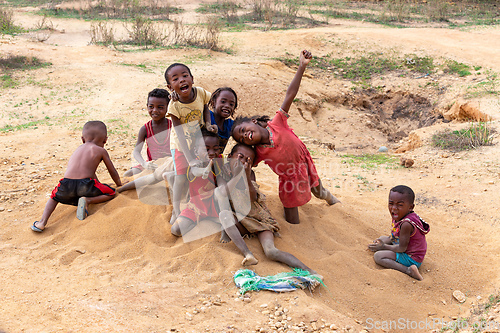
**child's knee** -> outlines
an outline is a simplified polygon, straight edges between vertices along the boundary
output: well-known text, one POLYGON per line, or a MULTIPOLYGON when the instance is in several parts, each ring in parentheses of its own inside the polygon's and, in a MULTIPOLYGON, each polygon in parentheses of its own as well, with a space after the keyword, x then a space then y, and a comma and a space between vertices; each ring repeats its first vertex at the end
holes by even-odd
POLYGON ((320 198, 321 194, 321 189, 319 184, 318 186, 314 187, 311 188, 311 192, 315 197, 320 198))
POLYGON ((270 247, 264 247, 264 252, 267 258, 274 261, 278 261, 279 259, 280 250, 273 246, 268 246, 270 247))
POLYGON ((386 252, 385 254, 384 252, 386 251, 378 251, 374 253, 374 261, 378 264, 380 264, 383 260, 387 258, 386 252))

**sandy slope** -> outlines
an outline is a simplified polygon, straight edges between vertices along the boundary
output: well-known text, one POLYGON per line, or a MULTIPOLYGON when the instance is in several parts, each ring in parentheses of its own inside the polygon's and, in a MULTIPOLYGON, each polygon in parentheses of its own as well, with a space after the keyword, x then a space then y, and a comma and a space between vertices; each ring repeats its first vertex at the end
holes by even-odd
MULTIPOLYGON (((21 74, 37 83, 2 91, 0 126, 24 124, 31 120, 51 119, 35 128, 1 134, 0 253, 0 332, 101 332, 105 331, 150 332, 249 332, 269 327, 269 314, 285 307, 289 323, 310 332, 315 327, 326 333, 336 328, 357 332, 375 321, 406 319, 419 322, 436 318, 445 320, 463 314, 500 288, 499 272, 498 194, 500 181, 499 150, 498 145, 450 155, 431 147, 426 140, 437 130, 463 126, 457 123, 440 123, 415 132, 425 141, 423 146, 404 155, 417 161, 412 168, 362 168, 345 162, 344 154, 374 153, 382 144, 395 149, 399 144, 387 141, 387 136, 370 126, 363 111, 335 102, 349 91, 343 82, 308 71, 298 97, 311 103, 302 106, 303 118, 294 106, 290 124, 307 142, 324 183, 342 200, 342 204, 331 207, 316 199, 300 208, 301 225, 289 225, 283 219, 277 191, 277 177, 264 165, 257 167, 257 179, 268 196, 270 208, 282 227, 282 237, 275 241, 280 249, 289 251, 325 277, 326 288, 283 294, 260 292, 241 300, 231 279, 243 259, 233 244, 219 244, 217 234, 188 244, 169 234, 170 206, 144 205, 132 191, 108 203, 93 207, 86 221, 76 220, 74 207, 59 205, 42 235, 29 231, 30 224, 41 216, 48 194, 62 176, 68 156, 80 143, 80 127, 89 119, 105 120, 110 130, 107 147, 117 168, 125 171, 131 164, 130 156, 138 129, 149 119, 144 108, 148 90, 164 86, 163 71, 170 62, 178 61, 190 64, 196 83, 210 90, 228 84, 238 92, 240 114, 274 114, 294 71, 271 58, 308 48, 318 55, 339 51, 339 40, 360 49, 392 48, 400 51, 442 56, 500 71, 499 29, 464 31, 441 29, 395 29, 333 21, 329 27, 292 31, 225 33, 222 39, 235 50, 231 55, 200 50, 173 50, 125 53, 88 45, 87 23, 60 20, 56 26, 65 33, 55 33, 43 44, 20 37, 0 37, 1 54, 32 55, 53 63, 51 67, 21 74), (428 254, 421 269, 425 281, 417 282, 398 272, 377 268, 365 246, 377 236, 390 232, 386 202, 389 188, 402 182, 411 186, 417 194, 416 211, 431 224, 428 254), (457 288, 466 294, 467 302, 459 305, 451 296, 457 288), (326 148, 317 141, 335 143, 338 154, 326 148), (331 101, 318 107, 312 102, 323 99, 331 101), (146 71, 133 65, 146 64, 146 71)), ((260 261, 254 270, 262 276, 289 270, 266 259, 256 238, 246 241, 260 261)), ((438 106, 458 98, 471 78, 447 80, 449 87, 445 96, 425 95, 438 106)), ((418 91, 425 78, 409 84, 387 79, 387 89, 418 91)), ((499 100, 479 99, 482 111, 498 119, 499 100)), ((19 21, 29 28, 38 19, 18 12, 19 21)), ((102 181, 111 181, 103 167, 98 173, 102 181)))

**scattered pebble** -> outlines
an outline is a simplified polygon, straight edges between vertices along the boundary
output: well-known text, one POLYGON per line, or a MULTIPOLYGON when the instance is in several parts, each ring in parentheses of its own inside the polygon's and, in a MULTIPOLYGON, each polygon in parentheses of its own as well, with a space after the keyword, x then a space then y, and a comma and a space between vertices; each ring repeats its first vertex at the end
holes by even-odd
POLYGON ((386 146, 382 146, 377 150, 380 152, 388 152, 388 148, 386 146))
POLYGON ((456 289, 453 293, 453 297, 460 303, 464 303, 466 301, 466 297, 465 296, 461 291, 457 290, 456 289))

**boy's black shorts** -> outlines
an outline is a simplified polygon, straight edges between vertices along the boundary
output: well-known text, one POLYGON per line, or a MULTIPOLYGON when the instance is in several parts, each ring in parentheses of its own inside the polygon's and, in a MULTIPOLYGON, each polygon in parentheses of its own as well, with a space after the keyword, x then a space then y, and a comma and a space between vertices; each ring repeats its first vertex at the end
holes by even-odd
POLYGON ((77 206, 80 197, 94 197, 102 195, 114 195, 115 191, 112 187, 100 183, 98 180, 90 178, 82 179, 74 179, 62 178, 52 192, 50 197, 56 201, 65 204, 77 206))

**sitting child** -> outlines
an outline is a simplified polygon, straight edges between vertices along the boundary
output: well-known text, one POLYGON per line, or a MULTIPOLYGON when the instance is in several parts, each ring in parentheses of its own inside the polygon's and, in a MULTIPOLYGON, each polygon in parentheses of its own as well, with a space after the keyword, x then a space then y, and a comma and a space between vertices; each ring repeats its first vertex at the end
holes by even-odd
POLYGON ((375 262, 384 267, 394 269, 404 273, 418 280, 422 280, 423 278, 418 270, 423 260, 427 250, 426 235, 430 230, 429 225, 424 221, 413 211, 415 194, 411 188, 403 185, 399 185, 390 190, 388 207, 392 218, 392 229, 391 236, 382 236, 375 240, 367 247, 371 250, 375 252, 374 257, 375 262))
POLYGON ((68 204, 78 206, 77 211, 77 218, 83 220, 88 214, 87 205, 101 203, 112 199, 115 195, 115 190, 109 186, 99 182, 95 173, 97 168, 101 161, 103 161, 111 177, 117 186, 121 186, 121 181, 119 175, 112 162, 107 152, 103 147, 107 140, 107 129, 105 124, 100 121, 89 121, 84 126, 82 132, 82 138, 83 144, 78 147, 69 159, 68 165, 64 177, 54 189, 45 207, 42 217, 39 221, 35 221, 31 227, 34 232, 41 232, 44 230, 49 218, 59 202, 64 204, 68 204))
POLYGON ((220 215, 220 221, 226 233, 221 238, 221 242, 230 241, 226 236, 231 239, 244 255, 243 266, 258 264, 257 260, 245 244, 242 235, 257 235, 267 257, 272 260, 284 263, 292 267, 297 267, 315 274, 317 273, 308 267, 293 255, 275 248, 274 237, 279 235, 279 227, 277 222, 272 216, 265 202, 265 196, 260 192, 252 167, 255 157, 255 151, 249 146, 242 144, 236 144, 229 155, 229 163, 224 166, 224 175, 229 174, 231 179, 227 182, 227 186, 220 185, 215 192, 218 204, 221 210, 220 215), (243 212, 245 216, 240 216, 241 208, 247 206, 243 200, 251 200, 250 211, 243 212), (227 192, 231 198, 234 212, 228 207, 227 198, 227 192), (237 177, 243 172, 246 177, 237 177), (241 220, 240 222, 236 219, 237 215, 241 220), (247 183, 241 185, 242 180, 247 183), (230 171, 225 171, 228 166, 230 171), (248 195, 244 194, 248 189, 248 195))
POLYGON ((213 192, 217 185, 216 177, 221 174, 221 166, 219 162, 221 159, 218 135, 205 129, 201 130, 202 137, 193 139, 194 146, 191 150, 196 157, 197 164, 202 166, 187 166, 187 179, 189 182, 189 189, 190 199, 186 207, 175 220, 171 227, 171 233, 176 236, 181 236, 187 233, 198 224, 201 220, 208 219, 218 220, 218 212, 214 204, 213 196, 213 192))
POLYGON ((145 169, 154 170, 153 173, 140 177, 123 185, 123 186, 117 189, 117 193, 133 189, 140 189, 145 186, 157 184, 164 179, 163 175, 166 173, 165 179, 172 185, 174 181, 175 173, 170 148, 170 134, 172 125, 172 121, 166 117, 167 110, 170 99, 168 91, 164 89, 154 89, 148 95, 147 105, 149 114, 152 119, 141 128, 138 135, 136 146, 133 153, 136 160, 141 164, 127 171, 124 175, 129 176, 140 172, 145 169), (148 159, 147 163, 142 157, 141 152, 145 141, 147 144, 147 153, 148 159))
POLYGON ((172 121, 166 117, 167 109, 170 101, 170 97, 168 91, 164 89, 155 89, 148 93, 147 105, 148 113, 152 119, 140 128, 137 139, 136 145, 133 152, 133 156, 139 165, 133 167, 125 172, 123 176, 128 177, 139 173, 146 169, 154 170, 158 166, 152 161, 167 157, 171 158, 170 143, 170 133, 172 125, 172 121), (148 161, 143 160, 141 153, 145 141, 147 145, 147 153, 148 161))

